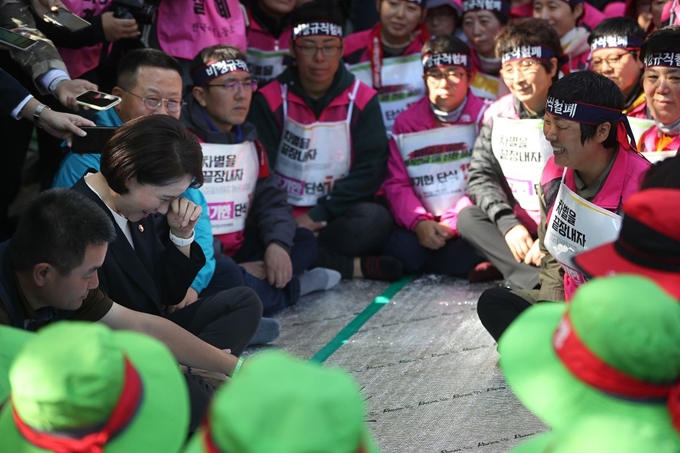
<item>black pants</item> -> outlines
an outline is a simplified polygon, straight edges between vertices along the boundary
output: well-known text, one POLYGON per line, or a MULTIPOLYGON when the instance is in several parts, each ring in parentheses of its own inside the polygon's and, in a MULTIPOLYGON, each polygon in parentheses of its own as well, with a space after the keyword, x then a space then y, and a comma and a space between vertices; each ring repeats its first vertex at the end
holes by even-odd
POLYGON ((415 273, 421 270, 428 272, 466 278, 471 270, 480 262, 484 261, 484 257, 480 254, 463 238, 457 238, 447 241, 443 248, 436 250, 428 249, 420 244, 416 233, 400 228, 396 228, 383 244, 382 253, 398 259, 402 264, 404 273, 415 273))
POLYGON ((485 328, 497 342, 503 333, 514 320, 525 310, 532 305, 527 300, 513 293, 508 288, 496 287, 487 290, 483 292, 479 300, 477 308, 477 312, 481 322, 485 328))
POLYGON ((318 247, 316 239, 310 230, 303 228, 297 228, 294 239, 294 244, 290 253, 293 270, 293 276, 291 280, 283 289, 279 289, 269 284, 266 279, 260 279, 246 272, 237 262, 260 261, 264 259, 265 247, 260 240, 258 231, 246 230, 244 242, 240 250, 232 257, 225 255, 220 251, 215 256, 215 273, 208 286, 201 292, 201 297, 209 296, 219 291, 243 286, 247 286, 255 291, 261 300, 263 307, 263 315, 269 317, 287 307, 297 303, 300 296, 300 284, 299 277, 316 259, 318 252, 318 247))
POLYGON ((189 435, 197 430, 204 418, 205 414, 214 395, 214 390, 202 377, 195 375, 190 375, 185 373, 184 375, 186 382, 189 396, 190 408, 190 418, 189 435))
POLYGON ((259 324, 262 314, 262 303, 254 291, 245 287, 241 287, 220 292, 207 298, 203 298, 188 306, 169 315, 168 319, 189 331, 204 341, 220 349, 231 349, 232 354, 238 356, 244 351, 252 338, 259 324))
POLYGON ((320 232, 318 237, 319 247, 319 256, 316 263, 316 267, 324 267, 336 270, 345 278, 353 278, 353 258, 378 253, 382 244, 394 227, 393 219, 387 208, 377 203, 369 202, 363 202, 356 205, 347 210, 342 216, 329 222, 320 232))
POLYGON ((486 213, 476 206, 471 206, 461 211, 458 216, 457 227, 460 234, 494 265, 511 284, 519 289, 533 289, 538 283, 539 268, 516 261, 505 240, 496 226, 489 218, 486 213))

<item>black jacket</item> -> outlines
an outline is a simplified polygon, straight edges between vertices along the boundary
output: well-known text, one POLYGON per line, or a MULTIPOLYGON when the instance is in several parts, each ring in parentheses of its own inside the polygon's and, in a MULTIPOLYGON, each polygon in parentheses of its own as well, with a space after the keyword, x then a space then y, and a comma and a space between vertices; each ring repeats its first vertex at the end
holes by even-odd
POLYGON ((207 261, 199 245, 194 241, 190 247, 190 258, 186 257, 169 239, 168 235, 161 235, 156 226, 156 221, 161 220, 166 223, 164 218, 158 219, 150 216, 137 222, 130 222, 130 230, 135 248, 133 249, 124 234, 115 221, 111 212, 102 200, 89 187, 82 177, 72 188, 85 195, 99 205, 110 217, 115 226, 117 236, 115 241, 109 245, 104 263, 98 270, 100 289, 112 299, 119 304, 136 311, 160 315, 163 305, 174 305, 182 301, 187 291, 197 274, 207 261))

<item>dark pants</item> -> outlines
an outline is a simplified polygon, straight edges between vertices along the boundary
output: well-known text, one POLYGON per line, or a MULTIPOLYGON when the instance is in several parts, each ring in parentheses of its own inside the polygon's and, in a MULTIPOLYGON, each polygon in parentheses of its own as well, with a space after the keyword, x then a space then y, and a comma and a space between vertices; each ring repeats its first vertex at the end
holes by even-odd
POLYGON ((392 231, 394 227, 393 219, 387 208, 379 204, 370 202, 364 202, 356 205, 347 210, 342 216, 329 222, 320 232, 318 237, 319 247, 319 256, 315 266, 329 268, 339 271, 343 278, 353 278, 353 258, 378 253, 382 244, 392 231))
POLYGON ((214 390, 201 376, 184 374, 186 382, 189 396, 190 406, 190 419, 189 434, 195 432, 199 427, 205 416, 205 414, 214 395, 214 390))
POLYGON ((538 283, 539 268, 516 261, 505 240, 496 226, 489 218, 486 213, 476 206, 471 206, 461 211, 458 216, 457 225, 458 230, 462 236, 494 265, 511 284, 519 289, 533 289, 538 283))
POLYGON ((262 314, 262 305, 256 293, 249 288, 242 287, 219 292, 209 297, 202 298, 190 305, 169 315, 168 319, 192 333, 204 341, 220 349, 231 349, 232 354, 238 356, 245 350, 253 336, 259 324, 262 314))
POLYGON ((485 328, 497 342, 503 333, 514 320, 525 310, 532 305, 527 300, 511 292, 508 288, 496 287, 487 290, 483 292, 478 302, 477 311, 481 322, 485 328))
POLYGON ((415 233, 398 227, 386 240, 382 248, 382 253, 394 257, 400 261, 405 273, 415 273, 422 270, 426 272, 466 278, 476 265, 484 261, 484 257, 477 252, 464 238, 458 238, 447 241, 444 247, 437 250, 428 249, 420 244, 415 233))
POLYGON ((216 266, 214 275, 206 289, 201 293, 202 297, 212 295, 221 290, 244 286, 253 289, 262 301, 264 316, 270 316, 284 308, 295 304, 300 298, 300 286, 299 277, 316 259, 318 251, 318 246, 312 231, 302 228, 297 228, 291 253, 291 260, 293 268, 293 279, 282 289, 275 288, 268 283, 266 279, 262 280, 248 273, 237 262, 260 261, 264 259, 265 246, 260 240, 258 232, 254 230, 246 230, 242 247, 233 257, 222 255, 215 256, 216 266))

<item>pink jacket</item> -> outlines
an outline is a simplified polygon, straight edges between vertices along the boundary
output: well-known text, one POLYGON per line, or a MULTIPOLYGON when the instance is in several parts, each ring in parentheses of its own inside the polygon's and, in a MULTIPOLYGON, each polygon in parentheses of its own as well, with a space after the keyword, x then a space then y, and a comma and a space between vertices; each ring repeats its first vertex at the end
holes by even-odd
MULTIPOLYGON (((591 202, 596 205, 612 212, 618 213, 625 202, 630 196, 638 191, 645 173, 649 168, 651 164, 637 152, 619 150, 611 170, 601 189, 591 202)), ((542 175, 541 184, 544 188, 544 194, 553 194, 551 199, 547 197, 545 201, 547 210, 546 222, 549 221, 557 192, 557 190, 546 190, 547 186, 560 182, 564 169, 554 164, 554 157, 550 157, 542 175)), ((566 301, 570 300, 577 288, 577 284, 565 272, 564 277, 564 290, 566 301)), ((573 191, 577 191, 574 179, 574 169, 567 169, 565 180, 566 186, 573 191)), ((544 241, 543 236, 539 240, 544 241)))
POLYGON ((643 152, 664 151, 674 151, 680 149, 680 135, 675 136, 672 141, 661 149, 658 148, 659 144, 659 136, 660 138, 658 127, 654 124, 651 128, 644 132, 638 143, 639 151, 643 152))
MULTIPOLYGON (((388 159, 388 174, 383 184, 383 190, 397 225, 408 230, 413 230, 420 220, 438 220, 445 223, 457 233, 456 223, 458 214, 463 208, 473 205, 468 197, 464 196, 438 219, 426 210, 414 192, 402 156, 393 136, 390 140, 390 155, 388 159)), ((394 127, 393 135, 423 131, 446 126, 442 126, 437 120, 431 109, 429 99, 425 97, 412 105, 397 117, 394 127)), ((484 101, 468 92, 467 103, 457 124, 477 123, 479 129, 483 114, 488 106, 484 101)))

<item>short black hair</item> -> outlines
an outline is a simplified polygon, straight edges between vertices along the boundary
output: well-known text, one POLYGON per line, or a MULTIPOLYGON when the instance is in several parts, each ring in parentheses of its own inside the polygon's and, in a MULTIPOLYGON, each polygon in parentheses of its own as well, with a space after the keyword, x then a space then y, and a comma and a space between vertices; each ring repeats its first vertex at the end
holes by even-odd
POLYGON ((676 155, 665 159, 655 163, 649 168, 645 174, 640 190, 655 188, 661 188, 680 189, 680 155, 676 155))
POLYGON ((328 22, 343 26, 345 21, 343 11, 337 0, 314 0, 304 4, 292 11, 291 18, 291 27, 294 28, 298 25, 311 22, 328 22))
POLYGON ((203 159, 201 146, 196 137, 186 129, 180 121, 168 115, 148 115, 128 121, 117 130, 102 150, 100 170, 112 190, 119 194, 128 193, 126 182, 134 177, 139 184, 158 186, 168 185, 180 180, 188 174, 193 178, 190 187, 200 187, 203 183, 202 163, 203 159))
MULTIPOLYGON (((524 46, 545 46, 551 50, 558 60, 558 66, 560 57, 563 53, 559 36, 553 27, 546 21, 542 19, 528 18, 523 18, 512 21, 503 29, 500 32, 496 38, 496 47, 495 49, 497 58, 501 58, 506 53, 517 47, 524 46)), ((537 60, 549 74, 556 67, 548 60, 537 60)), ((553 82, 557 80, 559 71, 556 70, 553 78, 553 82)))
POLYGON ((177 60, 163 51, 155 49, 146 48, 144 49, 136 49, 129 52, 122 57, 118 65, 117 72, 117 85, 126 90, 132 90, 136 85, 136 79, 137 73, 140 67, 149 67, 173 70, 181 75, 182 71, 177 60))
POLYGON ((606 19, 596 26, 589 35, 588 42, 590 45, 596 39, 607 36, 634 36, 638 38, 643 42, 645 38, 645 33, 638 24, 637 21, 629 17, 614 17, 606 19))
POLYGON ((640 57, 643 61, 650 54, 665 52, 676 52, 680 51, 680 25, 670 25, 655 31, 646 37, 641 50, 640 57))
MULTIPOLYGON (((591 71, 579 71, 567 75, 552 84, 548 91, 548 96, 557 98, 567 103, 580 102, 622 111, 624 107, 624 100, 622 92, 615 83, 606 77, 591 71)), ((580 123, 581 139, 582 144, 595 136, 598 125, 580 123)), ((603 145, 607 148, 614 148, 617 143, 617 125, 613 123, 609 134, 603 145)))
MULTIPOLYGON (((436 36, 426 41, 423 46, 421 53, 423 56, 429 53, 455 53, 467 55, 468 59, 471 59, 471 53, 468 44, 456 37, 448 35, 436 36)), ((468 77, 471 77, 471 71, 468 69, 468 77)))
POLYGON ((9 244, 8 251, 10 262, 15 271, 26 271, 41 263, 47 263, 55 267, 61 276, 67 276, 74 269, 82 264, 88 245, 103 245, 113 242, 116 237, 115 228, 108 214, 92 200, 71 189, 56 188, 42 192, 35 197, 24 212, 18 224, 16 231, 9 244))
POLYGON ((442 36, 436 36, 426 41, 423 45, 421 53, 423 55, 430 53, 458 53, 470 55, 470 48, 467 43, 456 37, 447 35, 442 36))
POLYGON ((226 45, 215 45, 203 49, 195 56, 190 65, 190 73, 192 74, 197 70, 203 67, 209 62, 219 60, 233 60, 238 59, 246 61, 246 56, 238 48, 226 45))

